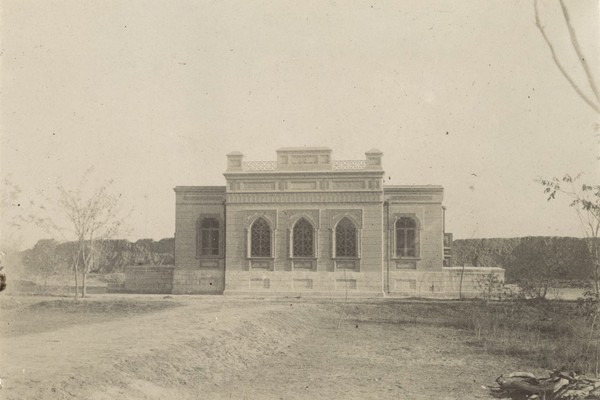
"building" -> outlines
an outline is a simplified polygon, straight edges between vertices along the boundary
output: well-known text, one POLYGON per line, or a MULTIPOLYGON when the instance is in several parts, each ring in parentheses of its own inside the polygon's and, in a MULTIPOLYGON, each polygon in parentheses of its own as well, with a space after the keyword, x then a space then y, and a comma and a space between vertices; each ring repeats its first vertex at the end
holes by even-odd
POLYGON ((284 148, 277 150, 276 161, 245 162, 240 152, 227 154, 226 186, 179 186, 175 188, 176 202, 175 266, 173 272, 172 290, 173 294, 202 293, 223 294, 342 295, 401 295, 453 297, 460 293, 474 292, 477 276, 492 272, 501 274, 503 270, 449 267, 450 235, 444 235, 443 187, 439 186, 383 186, 382 152, 378 150, 367 151, 363 160, 333 160, 330 148, 312 148, 284 148))

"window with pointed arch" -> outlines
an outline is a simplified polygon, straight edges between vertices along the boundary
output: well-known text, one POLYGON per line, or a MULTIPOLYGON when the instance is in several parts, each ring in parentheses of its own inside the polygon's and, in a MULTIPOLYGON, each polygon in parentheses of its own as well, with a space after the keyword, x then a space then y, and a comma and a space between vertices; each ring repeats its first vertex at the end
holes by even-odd
POLYGON ((263 218, 259 218, 251 225, 250 238, 250 257, 271 257, 271 230, 269 225, 263 218))
POLYGON ((294 225, 292 233, 292 257, 314 257, 314 229, 311 223, 304 218, 300 218, 294 225))
POLYGON ((196 251, 197 257, 208 256, 217 256, 221 254, 220 238, 221 234, 220 229, 220 222, 218 218, 214 217, 199 217, 197 224, 197 242, 196 251))
POLYGON ((418 257, 419 253, 418 244, 419 239, 418 234, 418 228, 415 219, 408 217, 401 217, 396 221, 395 226, 396 248, 396 257, 418 257))
POLYGON ((349 257, 356 258, 358 254, 357 249, 357 229, 353 222, 345 216, 337 225, 335 229, 335 257, 349 257))

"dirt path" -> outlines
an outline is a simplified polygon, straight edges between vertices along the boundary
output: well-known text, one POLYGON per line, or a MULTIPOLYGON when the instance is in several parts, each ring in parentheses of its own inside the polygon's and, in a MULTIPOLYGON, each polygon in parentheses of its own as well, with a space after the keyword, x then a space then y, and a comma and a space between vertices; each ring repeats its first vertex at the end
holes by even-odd
POLYGON ((4 381, 3 398, 11 399, 48 398, 163 398, 177 398, 189 391, 186 380, 190 381, 190 389, 201 388, 200 383, 223 381, 233 371, 245 369, 245 363, 251 363, 263 355, 258 353, 264 348, 255 340, 259 337, 282 343, 286 338, 283 331, 258 332, 257 324, 248 324, 246 315, 258 319, 278 307, 250 301, 225 303, 226 299, 180 298, 174 301, 184 302, 184 306, 154 313, 98 323, 83 324, 41 333, 2 338, 0 352, 0 375, 4 381), (250 340, 242 340, 244 331, 257 334, 250 340))
POLYGON ((244 378, 213 392, 207 393, 207 398, 218 399, 431 399, 488 399, 492 398, 481 385, 493 383, 495 378, 502 372, 518 369, 519 363, 509 358, 489 356, 465 345, 464 340, 457 336, 457 330, 427 326, 347 322, 337 329, 335 319, 326 321, 309 336, 305 337, 277 356, 266 359, 259 368, 249 372, 244 378))
POLYGON ((145 315, 105 322, 73 326, 53 331, 1 339, 0 373, 6 385, 0 394, 4 399, 164 399, 197 398, 236 399, 398 399, 490 399, 480 385, 490 383, 503 371, 518 369, 520 364, 512 359, 487 355, 468 345, 456 330, 432 326, 347 320, 337 329, 339 306, 332 303, 246 300, 226 298, 178 297, 174 301, 181 302, 183 306, 145 315))

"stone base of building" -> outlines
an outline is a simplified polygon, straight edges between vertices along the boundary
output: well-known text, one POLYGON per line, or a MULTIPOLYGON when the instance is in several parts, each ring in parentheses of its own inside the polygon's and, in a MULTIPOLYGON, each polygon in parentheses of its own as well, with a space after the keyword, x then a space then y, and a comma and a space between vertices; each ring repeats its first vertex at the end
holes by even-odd
POLYGON ((339 298, 344 299, 345 297, 352 298, 382 298, 386 295, 382 292, 348 292, 347 295, 345 291, 331 291, 327 292, 319 291, 306 292, 308 291, 287 292, 265 291, 258 292, 254 291, 225 290, 223 294, 227 296, 262 297, 298 298, 314 297, 329 298, 339 298))
POLYGON ((498 268, 470 267, 450 267, 436 271, 398 270, 386 272, 383 277, 378 273, 340 272, 300 272, 296 271, 266 272, 253 271, 233 272, 234 276, 227 278, 225 295, 289 297, 408 297, 447 299, 472 298, 482 295, 483 281, 491 274, 500 280, 504 280, 504 269, 498 268), (384 290, 387 275, 388 286, 384 290))
POLYGON ((491 274, 504 281, 504 269, 479 267, 451 267, 433 271, 398 269, 382 272, 331 271, 270 271, 258 270, 225 272, 221 269, 174 269, 168 266, 134 266, 126 268, 125 292, 142 293, 202 294, 258 296, 294 297, 407 297, 456 299, 460 297, 469 298, 480 296, 484 288, 484 282, 491 274))
POLYGON ((362 293, 373 294, 382 293, 382 281, 383 277, 381 273, 346 271, 347 270, 333 272, 319 271, 270 271, 253 270, 249 271, 231 271, 226 273, 226 294, 239 292, 260 293, 326 293, 335 296, 356 293, 362 293))
POLYGON ((220 269, 175 269, 173 273, 173 277, 172 294, 212 294, 219 295, 223 293, 224 289, 224 272, 220 269))

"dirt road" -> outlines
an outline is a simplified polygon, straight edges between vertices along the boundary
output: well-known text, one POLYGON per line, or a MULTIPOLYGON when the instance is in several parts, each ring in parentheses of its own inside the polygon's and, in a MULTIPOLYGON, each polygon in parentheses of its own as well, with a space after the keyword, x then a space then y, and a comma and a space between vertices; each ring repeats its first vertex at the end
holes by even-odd
MULTIPOLYGON (((0 397, 8 399, 202 399, 389 399, 490 399, 482 385, 490 384, 502 372, 524 367, 517 360, 504 357, 493 357, 468 344, 468 339, 455 329, 419 324, 400 324, 385 318, 373 318, 373 304, 368 309, 356 302, 352 312, 346 314, 338 328, 342 306, 339 302, 291 300, 255 300, 218 297, 177 297, 168 300, 179 306, 97 322, 92 320, 57 329, 28 334, 22 331, 1 339, 0 374, 4 382, 0 397)), ((2 324, 28 317, 26 308, 2 312, 2 324)), ((137 297, 140 302, 165 301, 158 297, 137 297)), ((87 301, 114 301, 109 296, 87 301)))

